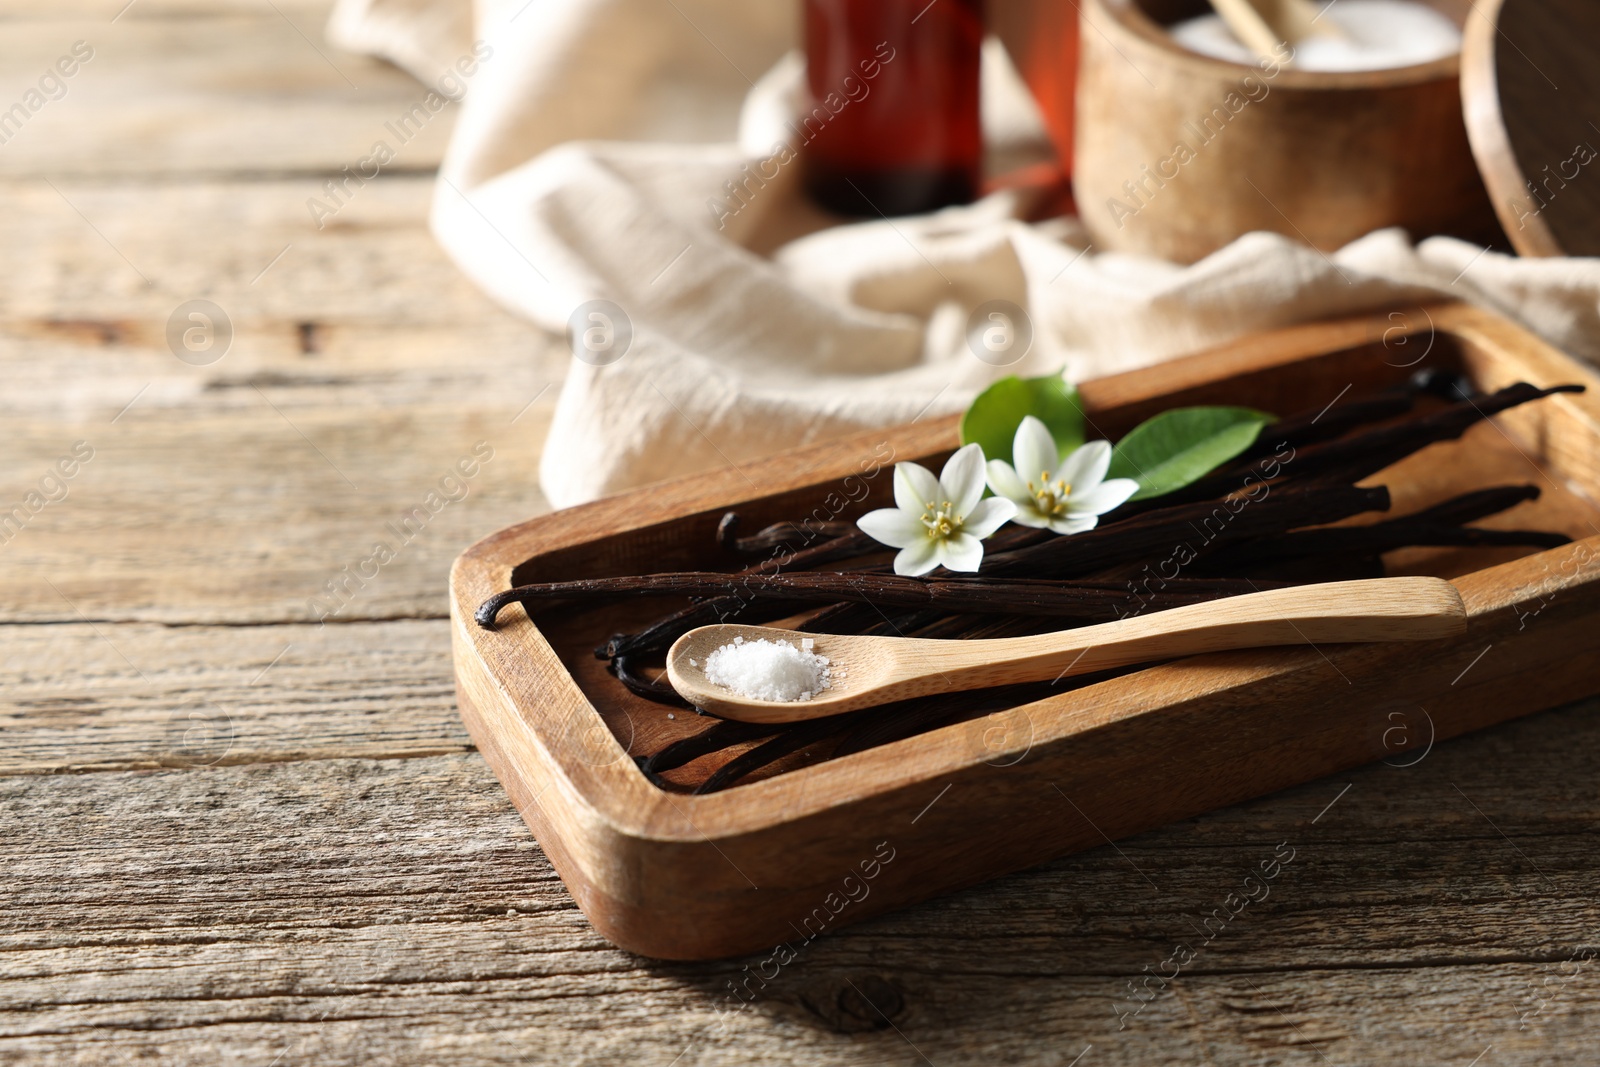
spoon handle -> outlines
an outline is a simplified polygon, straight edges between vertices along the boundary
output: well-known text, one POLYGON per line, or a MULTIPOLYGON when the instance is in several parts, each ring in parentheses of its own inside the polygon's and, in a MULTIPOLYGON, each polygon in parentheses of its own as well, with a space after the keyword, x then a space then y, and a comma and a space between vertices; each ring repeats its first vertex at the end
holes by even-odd
POLYGON ((1063 678, 1118 667, 1216 651, 1269 646, 1359 642, 1432 640, 1463 633, 1467 623, 1459 592, 1447 580, 1425 577, 1400 577, 1275 589, 1077 629, 1027 637, 964 641, 914 640, 901 649, 901 678, 932 674, 961 689, 1063 678))

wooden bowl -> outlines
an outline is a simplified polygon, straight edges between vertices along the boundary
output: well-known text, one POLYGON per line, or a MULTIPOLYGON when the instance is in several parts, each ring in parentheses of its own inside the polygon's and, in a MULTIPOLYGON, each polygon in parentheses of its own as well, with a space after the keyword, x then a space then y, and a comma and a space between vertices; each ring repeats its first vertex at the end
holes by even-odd
POLYGON ((1591 53, 1600 32, 1600 8, 1590 0, 1481 0, 1467 27, 1462 52, 1462 95, 1469 137, 1501 223, 1513 247, 1523 256, 1600 256, 1600 184, 1590 175, 1600 140, 1591 121, 1600 114, 1600 75, 1591 53))
MULTIPOLYGON (((1328 252, 1378 228, 1402 225, 1416 238, 1445 232, 1488 242, 1497 234, 1494 215, 1469 147, 1459 96, 1459 57, 1375 72, 1305 72, 1272 64, 1248 66, 1193 53, 1173 41, 1163 27, 1209 10, 1205 0, 1084 0, 1074 182, 1079 209, 1097 250, 1144 253, 1187 264, 1254 230, 1276 231, 1328 252)), ((1471 6, 1451 0, 1428 1, 1462 25, 1471 6)))

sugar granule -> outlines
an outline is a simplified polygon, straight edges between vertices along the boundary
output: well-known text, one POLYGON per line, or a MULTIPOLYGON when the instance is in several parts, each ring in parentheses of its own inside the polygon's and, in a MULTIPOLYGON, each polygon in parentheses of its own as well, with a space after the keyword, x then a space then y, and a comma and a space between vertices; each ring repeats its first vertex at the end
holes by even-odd
POLYGON ((719 647, 708 655, 705 661, 705 677, 714 684, 747 698, 779 702, 804 701, 829 688, 831 674, 828 658, 811 651, 812 640, 806 639, 804 648, 798 648, 785 642, 762 639, 748 642, 737 636, 733 642, 719 647))

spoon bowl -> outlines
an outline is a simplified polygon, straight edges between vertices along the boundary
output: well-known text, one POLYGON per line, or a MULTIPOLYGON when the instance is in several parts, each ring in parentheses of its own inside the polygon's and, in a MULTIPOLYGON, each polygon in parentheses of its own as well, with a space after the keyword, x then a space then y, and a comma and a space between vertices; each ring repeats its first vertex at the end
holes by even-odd
POLYGON ((1467 623, 1459 592, 1447 580, 1425 577, 1399 577, 1276 589, 1096 625, 1035 636, 981 640, 946 640, 802 633, 770 627, 724 624, 696 628, 676 640, 667 656, 667 676, 676 691, 701 710, 725 718, 764 723, 800 721, 921 696, 1070 677, 1118 667, 1216 651, 1284 645, 1436 640, 1464 633, 1467 623), (788 702, 753 699, 711 682, 704 673, 707 656, 738 638, 795 644, 809 638, 814 654, 827 658, 834 676, 830 687, 806 700, 788 702))

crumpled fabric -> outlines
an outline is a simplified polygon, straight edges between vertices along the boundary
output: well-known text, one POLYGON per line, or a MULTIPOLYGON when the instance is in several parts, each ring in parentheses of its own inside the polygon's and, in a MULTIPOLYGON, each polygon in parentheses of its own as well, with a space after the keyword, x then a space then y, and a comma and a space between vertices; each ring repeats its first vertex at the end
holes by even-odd
MULTIPOLYGON (((1401 230, 1377 231, 1329 256, 1276 234, 1251 233, 1192 266, 1095 251, 1073 218, 1026 223, 1027 193, 1012 190, 926 216, 841 223, 812 207, 800 193, 798 167, 783 158, 803 70, 795 50, 798 4, 786 0, 418 0, 339 0, 327 32, 336 46, 389 58, 432 86, 446 76, 461 109, 432 203, 432 231, 463 271, 505 307, 577 341, 541 460, 541 487, 552 504, 563 507, 679 475, 709 470, 847 433, 960 410, 995 377, 1065 372, 1076 381, 1143 367, 1256 331, 1442 297, 1463 299, 1507 315, 1575 356, 1600 361, 1600 259, 1517 259, 1444 237, 1413 244, 1401 230), (1002 359, 981 342, 993 323, 981 309, 996 300, 1022 309, 1002 359), (1032 334, 1023 349, 1018 321, 1032 334)), ((984 123, 991 150, 1016 154, 1044 141, 1037 114, 1000 48, 991 42, 984 54, 984 123)))

